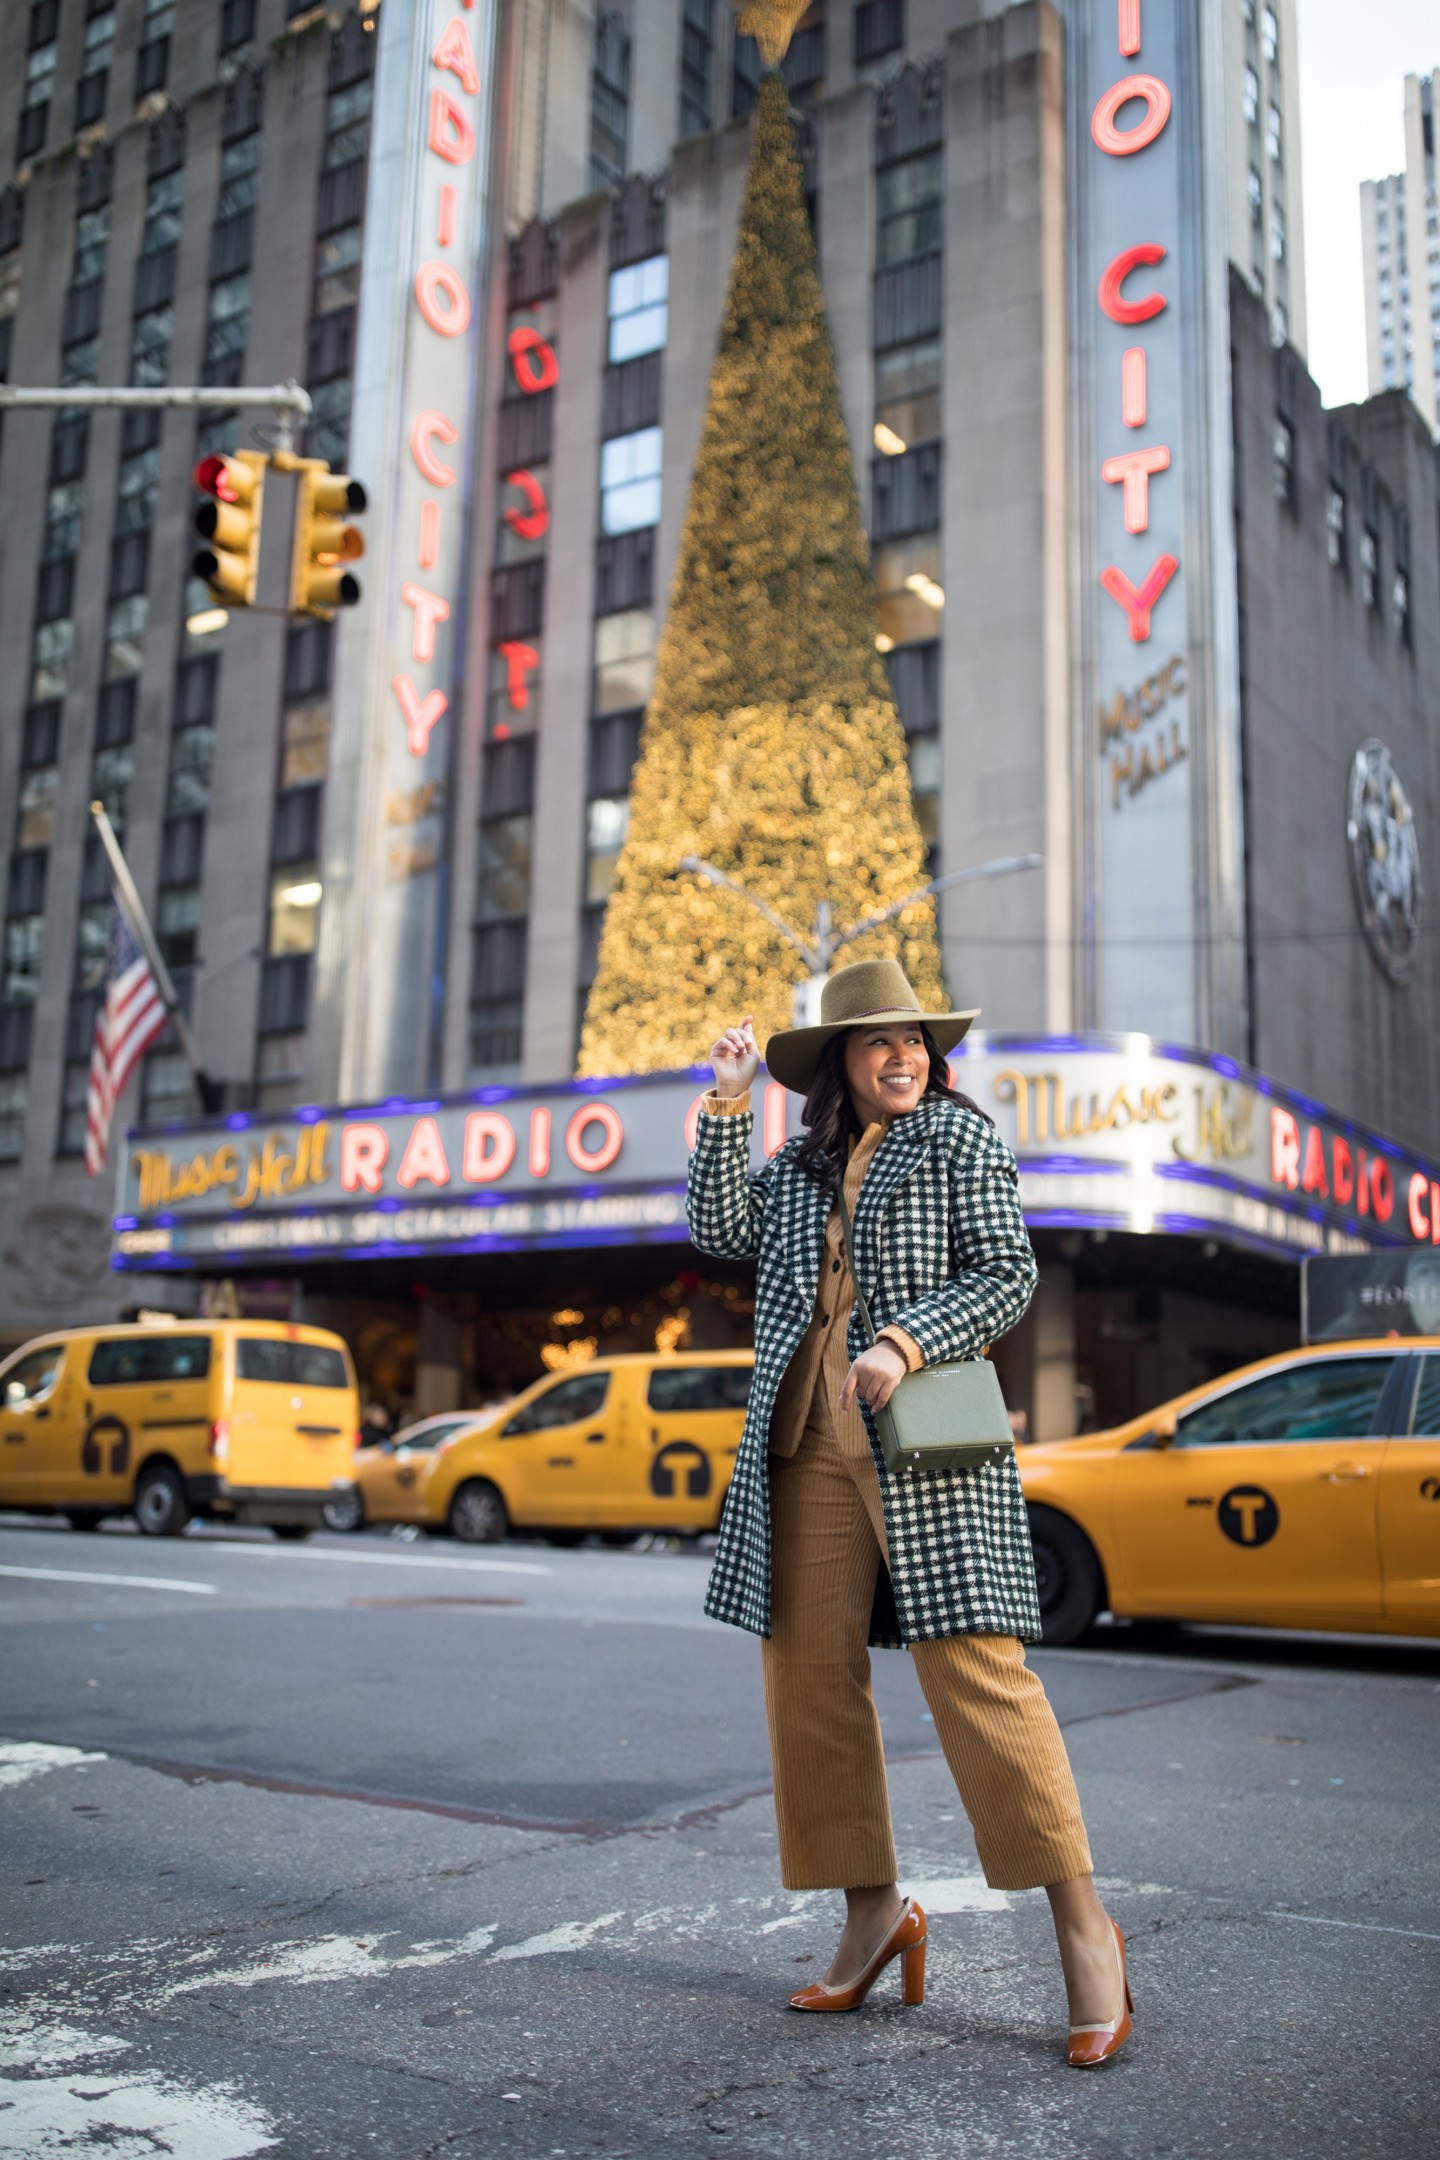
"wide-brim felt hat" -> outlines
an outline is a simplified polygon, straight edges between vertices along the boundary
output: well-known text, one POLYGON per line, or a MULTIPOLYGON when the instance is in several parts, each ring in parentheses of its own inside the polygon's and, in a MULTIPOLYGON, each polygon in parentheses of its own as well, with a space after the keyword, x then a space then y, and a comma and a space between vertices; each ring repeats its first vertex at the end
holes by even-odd
POLYGON ((889 958, 855 963, 837 971, 826 981, 821 998, 821 1024, 778 1031, 770 1036, 765 1046, 765 1064, 771 1076, 796 1093, 808 1093, 827 1042, 838 1033, 859 1026, 884 1026, 920 1021, 928 1028, 942 1054, 949 1054, 979 1016, 979 1010, 933 1014, 924 1012, 897 959, 889 958))

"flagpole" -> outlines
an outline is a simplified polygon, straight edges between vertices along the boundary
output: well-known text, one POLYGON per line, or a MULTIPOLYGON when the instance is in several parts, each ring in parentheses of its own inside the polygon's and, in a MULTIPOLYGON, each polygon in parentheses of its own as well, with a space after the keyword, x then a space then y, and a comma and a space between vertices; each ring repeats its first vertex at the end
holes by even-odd
POLYGON ((108 859, 117 890, 117 897, 146 959, 199 1093, 202 1108, 209 1112, 222 1107, 221 1086, 209 1076, 201 1062, 198 1047, 165 962, 161 954, 125 858, 102 801, 96 800, 89 807, 108 859))

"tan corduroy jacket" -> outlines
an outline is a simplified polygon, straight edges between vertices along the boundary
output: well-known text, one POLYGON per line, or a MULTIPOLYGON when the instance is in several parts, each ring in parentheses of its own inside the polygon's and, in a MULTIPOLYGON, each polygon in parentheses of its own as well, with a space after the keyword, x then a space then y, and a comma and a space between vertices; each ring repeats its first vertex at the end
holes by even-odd
MULTIPOLYGON (((769 1452, 786 1457, 794 1455, 809 1419, 818 1413, 845 1453, 858 1458, 870 1458, 870 1441, 856 1400, 841 1414, 839 1400, 850 1362, 846 1341, 848 1324, 855 1301, 839 1206, 833 1204, 825 1230, 824 1255, 812 1319, 781 1380, 769 1427, 769 1452)), ((865 1173, 892 1120, 885 1118, 871 1124, 859 1139, 852 1136, 843 1189, 852 1222, 865 1173)), ((879 1329, 877 1338, 894 1342, 912 1372, 924 1363, 919 1346, 904 1330, 893 1325, 879 1329)), ((707 1095, 703 1108, 712 1115, 740 1115, 750 1111, 749 1091, 736 1098, 707 1095)))

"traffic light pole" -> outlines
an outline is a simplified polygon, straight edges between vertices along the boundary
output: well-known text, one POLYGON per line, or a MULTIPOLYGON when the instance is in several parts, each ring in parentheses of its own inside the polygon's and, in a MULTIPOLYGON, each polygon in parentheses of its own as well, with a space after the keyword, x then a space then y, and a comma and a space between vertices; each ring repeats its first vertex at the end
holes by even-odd
POLYGON ((110 865, 119 901, 145 957, 197 1087, 202 1109, 211 1113, 223 1107, 223 1085, 211 1078, 201 1064, 198 1046, 159 948, 126 860, 102 802, 94 800, 89 808, 110 865))
POLYGON ((101 388, 82 384, 59 388, 25 388, 0 385, 0 412, 11 409, 143 409, 150 408, 272 410, 279 416, 277 448, 285 452, 293 449, 293 419, 309 420, 313 409, 309 393, 292 379, 283 384, 265 387, 225 388, 218 386, 168 386, 157 388, 101 388))

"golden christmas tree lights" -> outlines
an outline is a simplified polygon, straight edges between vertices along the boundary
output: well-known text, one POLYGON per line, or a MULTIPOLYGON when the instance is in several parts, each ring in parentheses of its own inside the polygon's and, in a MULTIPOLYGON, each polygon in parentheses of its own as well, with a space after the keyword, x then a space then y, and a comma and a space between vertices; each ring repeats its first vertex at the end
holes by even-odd
MULTIPOLYGON (((758 1038, 791 1022, 794 985, 806 976, 805 961, 742 898, 679 866, 688 854, 715 864, 808 937, 823 900, 842 929, 925 885, 924 847, 912 806, 905 742, 877 646, 878 614, 784 84, 773 67, 761 83, 745 202, 666 623, 631 792, 631 820, 607 914, 581 1042, 581 1075, 668 1070, 703 1060, 720 1028, 753 1011, 758 1038)), ((924 899, 844 950, 845 961, 898 956, 927 1009, 944 1006, 933 900, 924 899)))

